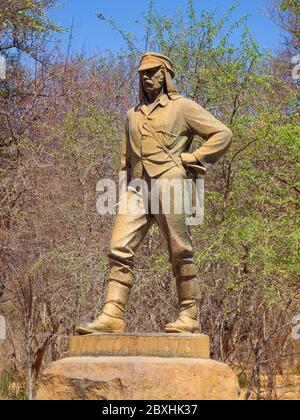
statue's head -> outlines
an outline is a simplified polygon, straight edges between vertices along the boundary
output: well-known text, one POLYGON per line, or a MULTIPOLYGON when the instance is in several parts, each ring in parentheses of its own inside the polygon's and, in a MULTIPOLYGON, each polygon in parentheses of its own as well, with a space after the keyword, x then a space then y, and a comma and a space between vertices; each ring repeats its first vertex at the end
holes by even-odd
POLYGON ((161 54, 153 52, 147 52, 142 56, 138 70, 140 77, 140 101, 144 103, 146 94, 153 96, 156 92, 160 92, 163 87, 165 92, 171 97, 171 95, 178 94, 173 81, 174 75, 174 69, 172 61, 167 57, 161 54))

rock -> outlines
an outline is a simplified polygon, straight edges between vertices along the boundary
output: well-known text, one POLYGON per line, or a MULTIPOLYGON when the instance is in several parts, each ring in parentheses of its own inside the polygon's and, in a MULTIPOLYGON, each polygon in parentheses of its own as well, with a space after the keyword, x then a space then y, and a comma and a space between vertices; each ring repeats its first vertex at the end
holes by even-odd
POLYGON ((239 396, 239 388, 237 378, 233 371, 226 365, 209 359, 209 339, 206 335, 190 334, 102 334, 71 338, 70 357, 53 363, 44 371, 36 397, 37 400, 236 400, 239 396))
POLYGON ((127 357, 109 357, 76 357, 64 359, 51 364, 44 372, 36 398, 38 400, 237 400, 239 396, 239 388, 237 378, 231 369, 223 364, 210 360, 191 358, 127 357))

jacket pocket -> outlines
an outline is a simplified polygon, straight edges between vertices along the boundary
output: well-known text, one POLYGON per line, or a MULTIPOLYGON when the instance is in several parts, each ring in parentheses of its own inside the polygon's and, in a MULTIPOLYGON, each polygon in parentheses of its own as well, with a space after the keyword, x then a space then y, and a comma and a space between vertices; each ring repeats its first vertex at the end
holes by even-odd
POLYGON ((168 131, 164 130, 161 130, 157 133, 160 135, 163 142, 168 148, 172 148, 173 145, 176 144, 177 140, 177 135, 168 131))

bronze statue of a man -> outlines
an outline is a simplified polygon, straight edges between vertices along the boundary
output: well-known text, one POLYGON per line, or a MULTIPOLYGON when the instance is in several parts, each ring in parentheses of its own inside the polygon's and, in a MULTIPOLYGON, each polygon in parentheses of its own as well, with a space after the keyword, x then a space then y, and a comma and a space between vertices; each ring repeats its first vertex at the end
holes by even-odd
MULTIPOLYGON (((150 186, 152 179, 161 180, 185 179, 187 176, 185 168, 191 165, 202 167, 204 171, 224 154, 231 142, 232 132, 226 126, 195 102, 178 94, 173 81, 174 75, 173 64, 168 57, 154 52, 147 52, 142 57, 138 71, 140 79, 140 104, 128 111, 126 128, 122 146, 120 170, 127 171, 129 180, 142 179, 150 186), (194 135, 199 135, 206 140, 194 153, 188 153, 194 135)), ((145 236, 153 222, 157 223, 168 244, 169 257, 176 280, 180 306, 179 318, 173 323, 165 325, 166 333, 196 333, 200 332, 196 303, 198 296, 198 283, 196 277, 196 267, 194 263, 190 229, 185 222, 185 214, 180 214, 159 212, 159 214, 123 214, 119 212, 116 218, 108 255, 110 263, 109 281, 102 313, 94 322, 78 325, 75 330, 80 334, 105 333, 121 333, 125 331, 124 314, 134 276, 133 273, 135 252, 145 236)), ((135 194, 131 188, 125 193, 129 195, 135 194)))

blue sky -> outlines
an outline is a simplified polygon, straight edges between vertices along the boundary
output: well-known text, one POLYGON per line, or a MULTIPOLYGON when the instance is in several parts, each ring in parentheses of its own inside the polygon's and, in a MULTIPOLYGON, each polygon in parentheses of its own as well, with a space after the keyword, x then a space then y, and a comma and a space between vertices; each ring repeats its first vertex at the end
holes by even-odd
MULTIPOLYGON (((126 31, 134 33, 137 37, 142 38, 143 34, 141 25, 137 24, 136 20, 140 19, 142 12, 147 10, 148 0, 61 0, 62 6, 54 9, 48 14, 58 23, 65 27, 69 27, 74 21, 73 46, 73 51, 82 51, 83 47, 86 54, 91 55, 108 49, 115 53, 125 46, 121 36, 103 22, 99 21, 96 15, 97 11, 103 13, 105 16, 113 18, 119 27, 126 31)), ((248 23, 252 33, 262 48, 266 49, 275 50, 279 47, 282 35, 280 29, 268 18, 267 7, 268 0, 240 0, 240 6, 234 14, 234 19, 246 14, 251 14, 248 23)), ((217 15, 221 15, 233 4, 234 0, 194 0, 196 10, 213 10, 218 7, 217 15)), ((172 15, 177 9, 186 5, 186 0, 157 0, 156 3, 161 7, 163 11, 172 15)), ((68 34, 61 35, 63 47, 68 44, 68 34)), ((240 34, 236 33, 233 38, 233 42, 238 42, 240 34)))

